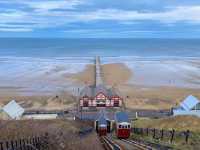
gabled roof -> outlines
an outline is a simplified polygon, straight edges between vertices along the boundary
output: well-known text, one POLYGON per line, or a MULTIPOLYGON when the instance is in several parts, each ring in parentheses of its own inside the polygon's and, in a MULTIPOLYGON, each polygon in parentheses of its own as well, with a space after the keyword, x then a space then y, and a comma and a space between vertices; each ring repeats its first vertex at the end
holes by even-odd
POLYGON ((98 119, 99 126, 100 125, 107 125, 107 123, 106 119, 102 114, 98 119))
POLYGON ((118 95, 118 94, 114 88, 112 88, 110 89, 105 86, 101 84, 97 86, 88 86, 84 87, 82 91, 80 93, 80 97, 88 96, 89 97, 93 97, 97 96, 97 94, 101 93, 105 94, 105 96, 109 97, 118 95))
POLYGON ((182 102, 181 102, 180 106, 184 109, 188 111, 195 107, 199 102, 200 104, 200 101, 195 97, 191 95, 189 96, 182 102))
POLYGON ((93 93, 92 89, 95 87, 91 86, 87 86, 85 87, 84 87, 80 94, 81 97, 88 96, 89 97, 93 97, 93 93))
POLYGON ((127 113, 123 112, 117 112, 115 115, 115 120, 118 122, 129 122, 128 115, 127 113))
POLYGON ((21 117, 24 112, 24 109, 18 104, 17 104, 15 100, 13 100, 8 103, 8 104, 3 107, 3 111, 7 113, 12 119, 15 119, 21 117))
POLYGON ((107 125, 107 120, 109 120, 108 116, 107 118, 107 114, 106 110, 102 109, 104 110, 100 110, 98 114, 98 117, 97 122, 98 120, 100 125, 101 124, 107 125))
POLYGON ((95 96, 100 93, 104 93, 106 97, 108 94, 107 95, 108 91, 108 89, 103 85, 101 84, 97 86, 96 87, 94 90, 94 96, 95 96))

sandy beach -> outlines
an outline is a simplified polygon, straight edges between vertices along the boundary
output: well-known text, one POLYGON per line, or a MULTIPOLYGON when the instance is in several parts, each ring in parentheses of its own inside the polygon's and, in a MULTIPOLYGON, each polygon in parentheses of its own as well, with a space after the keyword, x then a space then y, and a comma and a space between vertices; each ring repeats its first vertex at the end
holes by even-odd
MULTIPOLYGON (((116 86, 121 93, 125 100, 126 107, 130 109, 157 109, 155 110, 162 109, 169 109, 174 106, 178 105, 181 101, 189 95, 193 95, 199 98, 200 98, 200 94, 199 92, 200 88, 196 88, 192 87, 193 88, 186 87, 184 86, 182 87, 178 85, 169 85, 157 86, 141 85, 135 84, 130 81, 134 79, 134 72, 125 65, 121 63, 116 63, 118 64, 105 64, 101 67, 104 73, 104 80, 107 84, 112 86, 116 86)), ((184 80, 181 82, 187 82, 187 84, 190 84, 190 82, 194 83, 198 82, 197 78, 193 74, 193 79, 189 80, 184 80)), ((150 80, 150 78, 146 75, 142 75, 146 78, 150 80)), ((144 81, 138 80, 137 83, 141 82, 142 83, 144 81)), ((94 78, 91 75, 89 79, 90 79, 94 78)), ((137 69, 135 72, 137 75, 137 69)), ((161 80, 158 77, 158 81, 161 80)), ((86 74, 87 76, 87 73, 83 73, 86 74)), ((92 79, 91 82, 93 82, 92 79)))
MULTIPOLYGON (((144 84, 142 79, 137 79, 137 83, 133 82, 134 78, 135 78, 135 74, 143 76, 144 80, 152 80, 147 76, 152 72, 158 72, 158 70, 151 70, 146 74, 142 74, 136 69, 132 70, 126 65, 122 63, 113 63, 111 64, 106 64, 102 65, 102 69, 104 74, 104 81, 107 85, 116 87, 124 98, 125 102, 127 108, 132 109, 152 109, 156 110, 163 109, 168 109, 179 104, 185 98, 190 95, 193 95, 200 98, 200 88, 197 87, 198 83, 198 79, 193 72, 187 72, 183 75, 191 74, 191 80, 184 79, 180 80, 179 78, 179 82, 176 86, 176 83, 171 84, 171 83, 165 85, 160 83, 150 84, 144 84), (180 86, 184 83, 188 85, 195 83, 195 85, 190 87, 191 86, 180 86)), ((74 78, 81 83, 87 78, 87 81, 92 84, 94 76, 90 74, 93 66, 88 66, 82 73, 74 78), (84 75, 85 76, 81 76, 81 74, 84 75)), ((165 72, 160 72, 157 77, 157 83, 163 80, 168 80, 168 78, 164 78, 168 75, 161 76, 168 71, 165 70, 165 72)), ((171 71, 169 68, 168 74, 172 79, 171 71)), ((174 80, 179 77, 174 76, 174 80)), ((193 66, 194 61, 190 64, 193 66)), ((156 79, 155 75, 154 80, 156 79)))
MULTIPOLYGON (((104 82, 109 86, 114 86, 118 89, 125 100, 126 107, 132 109, 168 109, 177 104, 190 94, 200 98, 199 89, 200 91, 200 86, 199 82, 200 76, 199 72, 200 62, 197 60, 180 60, 176 61, 174 60, 158 61, 131 60, 127 61, 114 63, 103 63, 102 68, 104 82)), ((73 108, 77 101, 76 97, 78 88, 80 89, 86 85, 94 84, 94 64, 82 62, 81 65, 75 61, 71 67, 68 63, 65 65, 66 62, 57 62, 56 64, 50 65, 43 60, 39 63, 43 64, 45 62, 46 66, 40 65, 35 68, 33 73, 33 68, 24 64, 23 73, 17 70, 15 74, 11 74, 11 70, 6 70, 10 73, 6 77, 6 72, 0 74, 0 76, 5 76, 1 79, 0 90, 0 106, 4 105, 13 99, 17 100, 25 109, 43 109, 52 110, 73 108)))

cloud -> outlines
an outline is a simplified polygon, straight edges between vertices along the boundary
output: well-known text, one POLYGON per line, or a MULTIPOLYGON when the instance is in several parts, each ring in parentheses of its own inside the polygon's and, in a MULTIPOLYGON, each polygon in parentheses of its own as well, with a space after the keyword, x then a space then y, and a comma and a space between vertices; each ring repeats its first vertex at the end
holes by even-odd
POLYGON ((0 27, 0 31, 5 32, 30 32, 33 30, 30 28, 4 28, 0 27))
POLYGON ((102 20, 113 20, 122 22, 125 21, 141 21, 146 20, 159 21, 165 23, 173 23, 181 21, 192 23, 200 23, 200 6, 189 6, 191 7, 184 6, 180 6, 161 12, 145 12, 133 11, 114 9, 103 9, 92 12, 87 12, 76 16, 77 18, 77 20, 85 21, 102 20))
MULTIPOLYGON (((6 7, 1 7, 0 18, 0 31, 7 30, 11 32, 15 30, 22 31, 32 31, 36 29, 40 29, 53 28, 57 27, 66 26, 73 23, 82 23, 99 22, 112 21, 120 23, 122 25, 126 26, 135 22, 139 23, 145 21, 150 21, 157 22, 161 23, 165 25, 174 24, 181 22, 192 24, 200 24, 200 5, 184 6, 180 6, 168 7, 163 10, 155 11, 151 10, 145 11, 136 10, 111 8, 105 9, 94 8, 93 10, 87 10, 86 6, 88 1, 84 0, 15 0, 9 1, 5 0, 1 0, 0 4, 6 4, 6 7), (81 9, 77 7, 81 5, 81 9)), ((84 31, 79 30, 80 33, 84 31)))
POLYGON ((62 31, 62 32, 70 34, 85 34, 83 35, 88 34, 98 34, 98 35, 103 33, 106 34, 106 33, 109 34, 114 34, 112 33, 118 34, 122 34, 120 35, 125 34, 140 33, 168 33, 172 32, 171 33, 175 31, 171 30, 173 31, 159 30, 140 30, 124 29, 74 29, 70 30, 66 30, 62 31))
POLYGON ((81 4, 83 2, 79 0, 56 0, 48 1, 44 0, 42 1, 33 1, 27 2, 29 1, 24 1, 23 4, 25 4, 31 8, 43 11, 46 11, 56 9, 74 9, 74 7, 81 4))

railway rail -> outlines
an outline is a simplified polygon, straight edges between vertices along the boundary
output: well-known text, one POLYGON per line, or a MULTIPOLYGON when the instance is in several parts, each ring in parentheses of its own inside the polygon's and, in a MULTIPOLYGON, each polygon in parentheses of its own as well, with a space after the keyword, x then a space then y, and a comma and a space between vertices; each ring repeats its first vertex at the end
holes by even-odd
POLYGON ((100 140, 105 150, 125 150, 123 148, 114 142, 110 139, 109 139, 106 137, 100 137, 100 140))
POLYGON ((122 139, 120 140, 126 143, 131 145, 139 150, 157 150, 153 148, 144 144, 138 142, 133 140, 122 139))

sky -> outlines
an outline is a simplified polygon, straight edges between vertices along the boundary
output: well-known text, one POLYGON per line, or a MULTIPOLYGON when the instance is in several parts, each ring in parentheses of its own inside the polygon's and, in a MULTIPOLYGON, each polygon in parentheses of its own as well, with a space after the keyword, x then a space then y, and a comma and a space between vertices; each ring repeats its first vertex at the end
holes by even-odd
POLYGON ((52 38, 56 37, 69 38, 200 38, 200 0, 0 0, 0 37, 29 37, 52 38))

